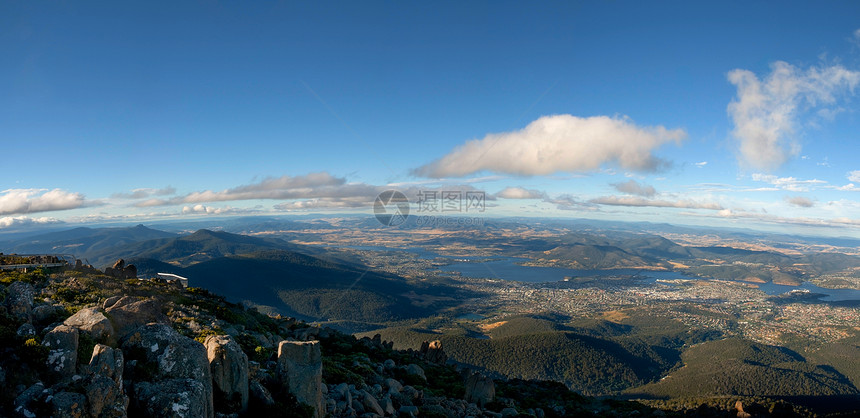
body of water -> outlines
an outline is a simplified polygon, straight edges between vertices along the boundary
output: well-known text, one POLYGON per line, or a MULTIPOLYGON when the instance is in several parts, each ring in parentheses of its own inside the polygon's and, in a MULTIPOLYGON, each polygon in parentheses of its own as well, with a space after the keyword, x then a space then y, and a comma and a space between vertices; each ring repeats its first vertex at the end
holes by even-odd
MULTIPOLYGON (((486 262, 462 263, 455 263, 442 267, 441 271, 457 272, 466 277, 506 280, 535 283, 554 282, 561 281, 565 278, 608 276, 625 276, 634 275, 643 279, 643 283, 654 283, 658 279, 668 280, 675 279, 700 279, 672 271, 657 271, 630 269, 596 270, 583 270, 554 267, 540 267, 524 266, 516 264, 525 260, 517 258, 505 258, 486 262)), ((820 300, 829 301, 860 301, 860 290, 848 289, 830 289, 818 287, 808 281, 799 286, 787 286, 770 283, 758 284, 760 290, 769 295, 779 295, 797 289, 805 289, 813 293, 825 295, 820 300)))

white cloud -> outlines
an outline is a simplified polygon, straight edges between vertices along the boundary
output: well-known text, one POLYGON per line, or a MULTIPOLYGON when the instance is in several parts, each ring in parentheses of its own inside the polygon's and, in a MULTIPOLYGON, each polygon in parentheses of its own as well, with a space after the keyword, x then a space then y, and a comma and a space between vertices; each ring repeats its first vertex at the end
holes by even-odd
POLYGON ((166 196, 176 194, 176 190, 173 186, 169 186, 161 189, 145 188, 134 189, 129 193, 116 193, 110 196, 114 198, 127 199, 143 199, 152 196, 166 196))
POLYGON ((814 206, 814 202, 810 199, 805 197, 799 196, 793 197, 787 197, 786 200, 789 204, 799 207, 809 208, 814 206))
POLYGON ((360 183, 347 183, 344 178, 335 177, 325 172, 320 172, 301 176, 284 176, 277 178, 268 178, 259 182, 220 191, 207 190, 167 199, 150 199, 134 204, 139 207, 145 207, 178 204, 192 204, 214 202, 266 199, 284 200, 291 199, 303 199, 323 197, 337 197, 376 196, 378 187, 360 183))
POLYGON ((85 204, 85 200, 83 194, 69 192, 59 189, 50 190, 44 189, 9 189, 0 192, 0 215, 27 214, 31 213, 55 211, 79 208, 85 204))
POLYGON ((18 216, 16 217, 0 217, 0 229, 15 227, 52 224, 64 223, 55 218, 45 217, 34 218, 23 216, 18 216))
POLYGON ((737 87, 737 95, 728 106, 727 110, 734 123, 733 135, 739 140, 739 156, 742 164, 757 169, 769 171, 777 168, 801 150, 794 134, 797 128, 799 110, 836 104, 838 95, 853 92, 860 79, 860 72, 849 70, 839 65, 814 67, 803 70, 781 61, 771 64, 771 72, 762 81, 751 71, 739 69, 728 72, 728 80, 737 87))
POLYGON ((489 134, 482 139, 471 140, 456 148, 446 156, 414 170, 417 175, 436 178, 447 177, 461 177, 485 170, 494 172, 521 175, 546 175, 562 172, 584 172, 597 170, 604 164, 616 164, 626 170, 643 171, 656 171, 668 163, 652 154, 655 149, 668 142, 680 143, 687 135, 682 129, 669 130, 662 126, 650 127, 637 126, 627 119, 599 116, 582 118, 570 115, 543 116, 519 131, 489 134))
POLYGON ((545 197, 545 193, 541 191, 532 189, 527 189, 519 187, 507 187, 496 194, 496 197, 507 199, 540 199, 545 197))
POLYGON ((860 182, 860 170, 856 170, 849 172, 847 175, 847 179, 852 182, 860 182))
POLYGON ((181 212, 184 215, 223 215, 244 214, 255 213, 259 212, 259 209, 250 209, 234 208, 229 206, 218 208, 199 204, 192 206, 184 206, 181 212))
POLYGON ((645 184, 641 184, 632 179, 628 181, 621 183, 615 183, 611 185, 620 192, 635 195, 647 197, 652 197, 657 193, 655 187, 645 184))
POLYGON ((677 208, 694 209, 723 210, 722 206, 717 203, 711 202, 700 202, 688 199, 671 201, 667 200, 651 199, 635 196, 606 196, 590 200, 591 203, 615 206, 648 207, 677 208))
POLYGON ((852 41, 858 45, 860 45, 860 29, 858 29, 853 32, 853 36, 852 41))
POLYGON ((703 162, 699 162, 692 164, 694 165, 698 167, 698 168, 702 168, 708 164, 708 162, 706 161, 701 161, 703 162))
POLYGON ((753 173, 751 176, 752 180, 768 183, 779 189, 795 192, 805 192, 816 186, 824 185, 828 182, 816 179, 806 180, 802 180, 791 177, 778 177, 774 175, 759 173, 753 173))

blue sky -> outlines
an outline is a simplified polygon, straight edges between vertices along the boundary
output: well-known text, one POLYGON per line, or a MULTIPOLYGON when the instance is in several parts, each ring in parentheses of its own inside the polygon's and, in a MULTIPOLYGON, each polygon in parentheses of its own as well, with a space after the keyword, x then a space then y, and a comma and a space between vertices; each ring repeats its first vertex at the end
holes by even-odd
POLYGON ((855 2, 442 2, 401 4, 396 2, 284 3, 147 2, 139 4, 6 2, 0 5, 0 228, 10 229, 37 224, 160 219, 235 214, 368 213, 377 192, 395 187, 413 197, 421 190, 484 190, 491 199, 485 216, 560 216, 749 227, 798 233, 860 236, 860 116, 857 112, 860 84, 860 5, 855 2))

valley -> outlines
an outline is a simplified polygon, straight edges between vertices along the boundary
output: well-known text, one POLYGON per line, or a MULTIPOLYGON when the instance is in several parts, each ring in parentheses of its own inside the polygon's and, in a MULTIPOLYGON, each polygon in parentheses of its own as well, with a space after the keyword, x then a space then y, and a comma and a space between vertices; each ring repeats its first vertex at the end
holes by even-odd
POLYGON ((115 232, 123 237, 136 232, 138 241, 102 246, 107 231, 93 231, 100 239, 76 237, 80 245, 63 244, 65 248, 96 259, 126 258, 146 278, 163 271, 189 277, 192 286, 202 287, 264 312, 283 314, 369 338, 379 334, 399 349, 418 349, 424 340, 442 340, 452 361, 501 377, 559 381, 580 394, 657 400, 730 395, 769 396, 816 408, 825 407, 827 397, 858 397, 860 370, 855 361, 827 353, 860 352, 860 291, 854 285, 860 262, 851 248, 834 245, 824 249, 801 238, 782 249, 774 243, 779 237, 737 244, 737 233, 711 230, 698 240, 687 234, 683 246, 656 233, 640 232, 641 225, 620 225, 612 229, 585 225, 533 222, 529 227, 514 220, 488 221, 474 228, 382 227, 364 218, 334 218, 281 224, 277 220, 237 222, 218 231, 202 229, 192 233, 162 231, 141 226, 115 232), (754 356, 772 351, 766 362, 754 356), (724 365, 717 369, 705 366, 715 362, 724 365), (152 234, 176 234, 151 239, 152 234))

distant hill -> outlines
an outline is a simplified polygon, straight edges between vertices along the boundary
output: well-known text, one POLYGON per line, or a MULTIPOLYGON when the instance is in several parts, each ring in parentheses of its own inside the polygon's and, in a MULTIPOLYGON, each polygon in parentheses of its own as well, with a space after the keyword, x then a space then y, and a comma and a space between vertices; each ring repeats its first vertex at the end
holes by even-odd
POLYGON ((50 253, 71 254, 77 258, 86 259, 92 264, 99 267, 113 263, 117 258, 111 259, 114 250, 118 248, 125 248, 137 242, 158 239, 173 239, 179 235, 149 228, 143 225, 138 225, 133 227, 121 228, 90 228, 82 227, 64 231, 53 232, 3 244, 0 252, 25 254, 50 253))
POLYGON ((672 372, 661 381, 630 390, 631 394, 661 397, 688 397, 722 395, 747 395, 788 397, 854 395, 860 394, 850 380, 831 367, 819 366, 806 362, 802 356, 786 348, 770 346, 736 338, 701 343, 682 353, 683 367, 672 372))

